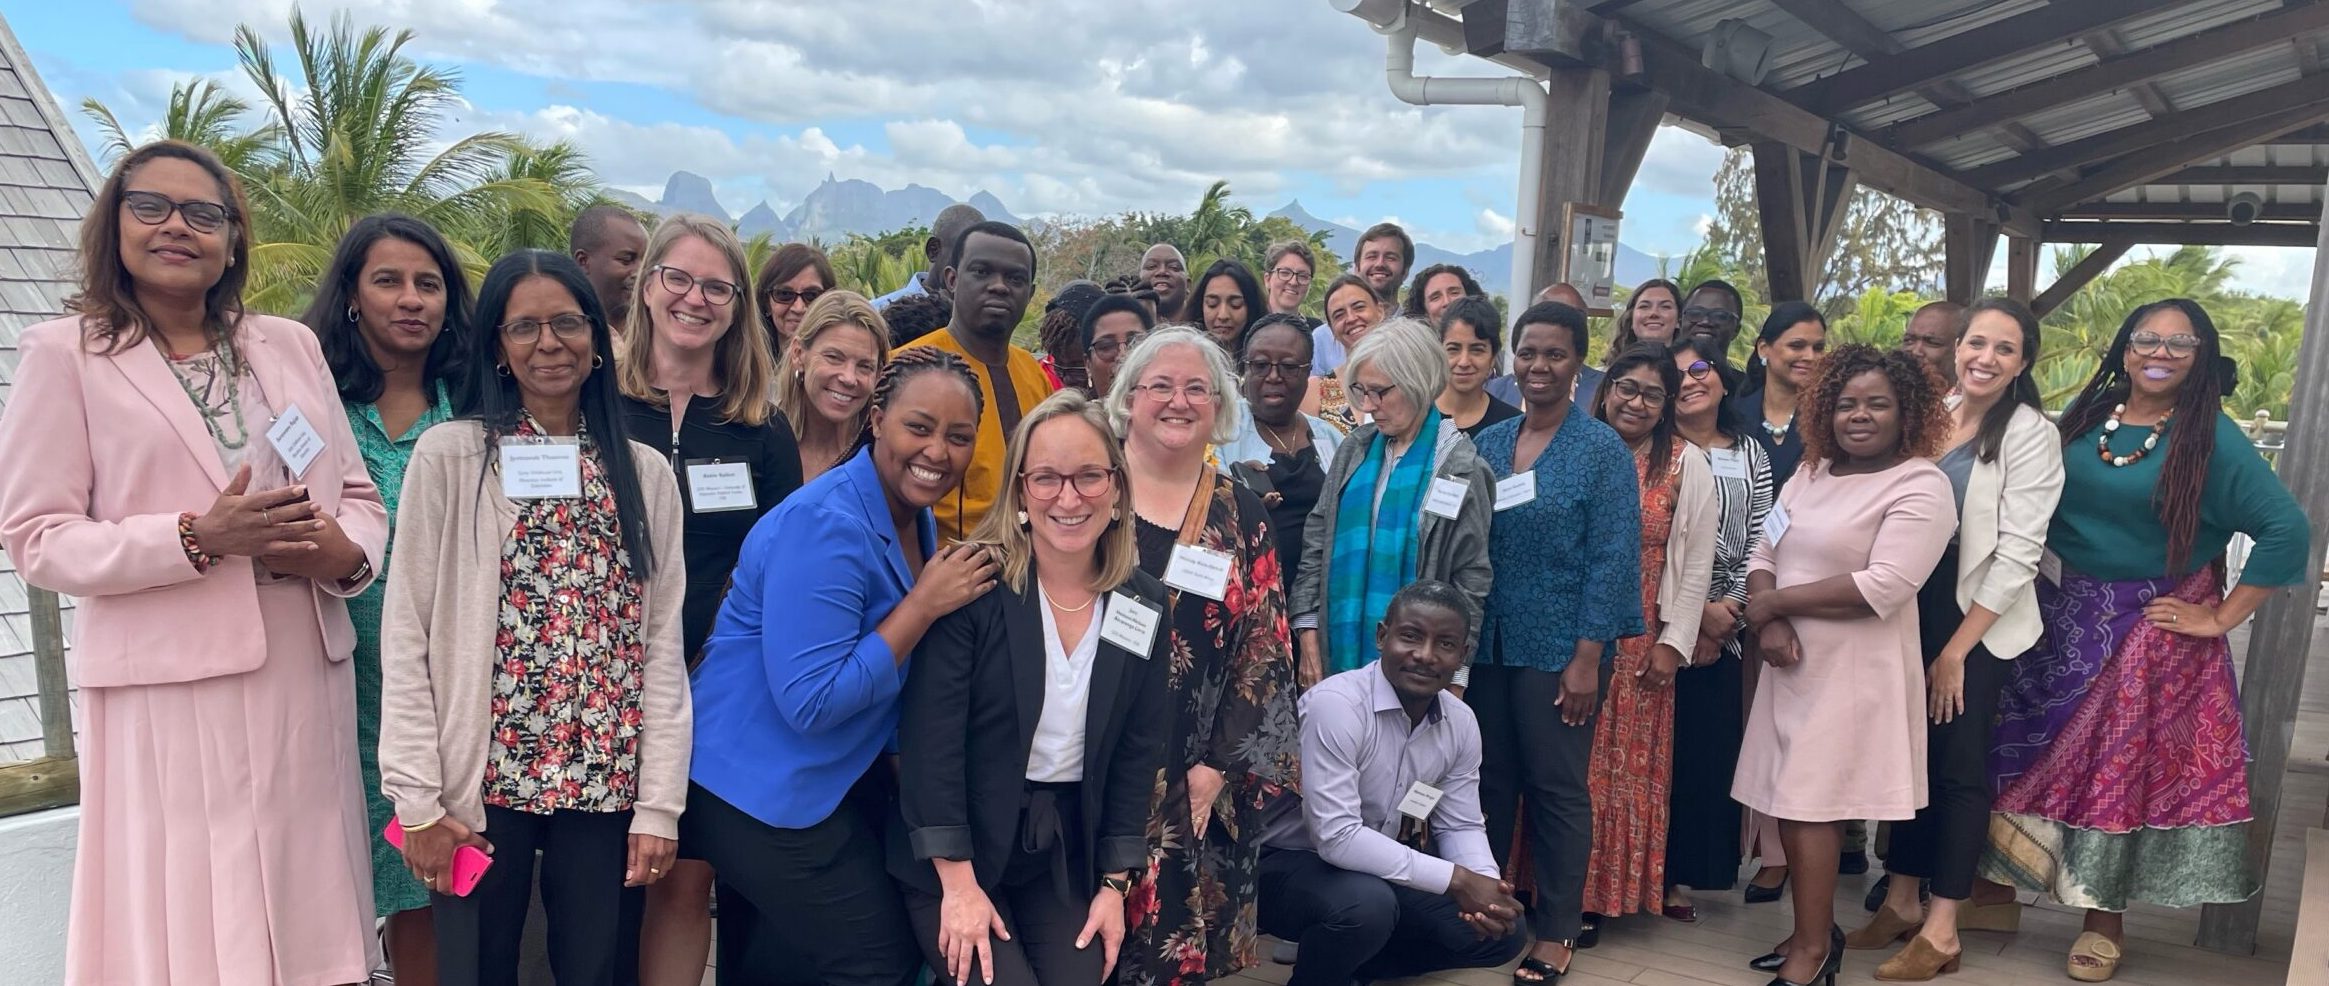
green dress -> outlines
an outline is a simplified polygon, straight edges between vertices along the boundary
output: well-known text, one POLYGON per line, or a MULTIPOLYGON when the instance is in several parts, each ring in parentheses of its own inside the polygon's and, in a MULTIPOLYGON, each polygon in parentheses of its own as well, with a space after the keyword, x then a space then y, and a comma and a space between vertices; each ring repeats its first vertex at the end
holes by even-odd
MULTIPOLYGON (((354 661, 360 770, 369 826, 375 912, 381 917, 430 905, 427 889, 408 872, 401 853, 377 837, 393 816, 393 805, 382 795, 377 753, 381 722, 381 626, 389 563, 384 551, 382 568, 371 587, 347 602, 356 635, 354 661)), ((440 382, 433 403, 402 437, 390 437, 374 405, 350 403, 343 405, 363 459, 385 505, 393 541, 394 525, 406 466, 423 431, 452 417, 448 394, 440 382)))

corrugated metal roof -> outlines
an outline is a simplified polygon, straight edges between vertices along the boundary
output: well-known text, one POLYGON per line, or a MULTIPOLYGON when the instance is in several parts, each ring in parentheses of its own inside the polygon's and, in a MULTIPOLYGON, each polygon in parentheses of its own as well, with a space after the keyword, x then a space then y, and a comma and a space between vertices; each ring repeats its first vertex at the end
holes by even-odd
MULTIPOLYGON (((23 328, 61 313, 64 299, 73 291, 73 243, 101 176, 6 22, 0 17, 0 412, 4 409, 17 364, 16 337, 23 328)), ((25 587, 12 562, 0 551, 0 762, 39 757, 43 752, 25 587)), ((69 638, 72 612, 64 613, 69 638)))

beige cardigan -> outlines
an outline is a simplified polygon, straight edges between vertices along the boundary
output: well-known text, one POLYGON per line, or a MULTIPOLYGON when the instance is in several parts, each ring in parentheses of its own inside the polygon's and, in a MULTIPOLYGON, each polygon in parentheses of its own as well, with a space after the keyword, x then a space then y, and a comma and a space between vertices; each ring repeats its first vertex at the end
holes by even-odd
POLYGON ((1710 586, 1719 516, 1711 467, 1707 454, 1678 435, 1674 440, 1680 447, 1678 486, 1658 595, 1659 625, 1649 629, 1656 634, 1656 641, 1676 648, 1687 667, 1695 648, 1710 586))
MULTIPOLYGON (((381 637, 383 688, 379 759, 382 793, 393 803, 399 822, 415 826, 449 815, 472 829, 483 831, 482 787, 492 722, 490 706, 502 583, 499 571, 504 540, 518 518, 515 505, 501 495, 498 471, 484 472, 483 426, 472 420, 435 425, 420 438, 406 471, 395 531, 381 637)), ((655 564, 641 604, 646 649, 640 701, 643 717, 632 833, 675 839, 688 781, 693 719, 680 635, 685 585, 682 509, 673 472, 659 451, 633 441, 631 449, 653 536, 655 564)))

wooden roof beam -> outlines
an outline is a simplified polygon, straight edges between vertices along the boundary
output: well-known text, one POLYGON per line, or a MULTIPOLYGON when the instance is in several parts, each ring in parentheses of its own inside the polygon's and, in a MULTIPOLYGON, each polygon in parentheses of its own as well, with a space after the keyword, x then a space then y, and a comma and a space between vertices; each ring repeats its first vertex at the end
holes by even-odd
MULTIPOLYGON (((2225 220, 2225 202, 2089 202, 2071 207, 2051 218, 2064 220, 2197 221, 2225 220)), ((2262 207, 2258 221, 2312 221, 2321 218, 2322 208, 2316 203, 2267 203, 2262 207)))
MULTIPOLYGON (((2152 81, 2143 81, 2128 85, 2127 91, 2151 118, 2165 117, 2175 111, 2173 104, 2152 81)), ((2121 57, 2127 54, 2127 48, 2115 29, 2107 28, 2082 37, 2080 41, 2101 61, 2121 57)))
POLYGON ((2329 100, 2324 100, 2131 152, 2116 161, 2068 184, 2027 194, 2019 198, 2040 214, 2049 214, 2138 185, 2146 184, 2180 170, 2189 163, 2216 158, 2281 132, 2329 119, 2329 100))
POLYGON ((2031 303, 2033 313, 2042 318, 2064 303, 2130 251, 2135 241, 2122 238, 2105 240, 2071 267, 2060 274, 2052 285, 2038 295, 2031 303))
POLYGON ((1788 91, 1789 99, 1813 109, 1830 112, 1868 103, 2041 47, 2060 43, 2090 32, 2173 7, 2183 0, 2115 0, 2104 3, 2055 3, 1902 51, 1897 55, 1846 70, 1788 91))
MULTIPOLYGON (((2316 76, 2188 109, 2149 122, 2114 130, 2031 154, 2027 154, 1964 171, 1963 178, 1976 186, 1994 188, 2075 167, 2084 167, 2187 138, 2229 128, 2246 128, 2260 120, 2277 119, 2304 110, 2319 111, 2281 130, 2268 129, 2255 140, 2329 117, 2329 76, 2316 76)), ((2214 155, 2169 159, 2159 175, 2214 155)), ((2232 145, 2236 149, 2254 140, 2232 145)))
POLYGON ((2236 225, 2226 222, 2208 223, 2192 222, 2052 221, 2044 224, 2043 241, 2051 243, 2089 243, 2121 241, 2146 244, 2227 246, 2316 246, 2320 231, 2317 223, 2259 223, 2236 225))
POLYGON ((2329 165, 2200 165, 2174 171, 2146 184, 2160 185, 2322 185, 2329 182, 2329 165))

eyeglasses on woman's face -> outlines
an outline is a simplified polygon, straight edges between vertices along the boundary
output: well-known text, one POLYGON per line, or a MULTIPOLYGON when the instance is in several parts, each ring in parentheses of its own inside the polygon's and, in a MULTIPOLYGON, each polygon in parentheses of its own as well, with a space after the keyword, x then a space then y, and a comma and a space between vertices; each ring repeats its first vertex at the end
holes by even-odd
POLYGON ((2189 357, 2197 351, 2201 341, 2195 336, 2183 333, 2165 337, 2151 330, 2138 330, 2129 337, 2129 346, 2140 354, 2154 356, 2159 355, 2162 351, 2175 358, 2189 357))
POLYGON ((1714 371, 1712 366, 1707 360, 1695 360, 1682 368, 1685 375, 1694 380, 1703 380, 1714 371))
POLYGON ((676 267, 658 264, 648 272, 657 277, 665 289, 676 295, 683 296, 700 286, 704 302, 715 307, 724 307, 733 301, 738 291, 738 285, 727 281, 710 278, 700 278, 676 267))
POLYGON ((1363 410, 1370 407, 1380 407, 1389 397, 1397 392, 1397 387, 1393 385, 1370 385, 1353 381, 1344 385, 1350 404, 1363 410))
POLYGON ((1740 316, 1726 310, 1701 307, 1690 307, 1683 310, 1682 315, 1685 323, 1704 323, 1720 328, 1736 327, 1741 321, 1740 316))
POLYGON ((1134 388, 1156 403, 1169 403, 1176 393, 1184 397, 1189 404, 1197 406, 1210 405, 1217 394, 1209 385, 1201 382, 1192 382, 1180 387, 1160 381, 1146 384, 1134 388))
POLYGON ((1275 361, 1263 359, 1245 359, 1241 364, 1247 376, 1257 379, 1267 379, 1274 376, 1285 379, 1295 379, 1307 374, 1310 365, 1293 361, 1275 361))
POLYGON ((581 314, 571 313, 557 316, 547 321, 532 319, 520 319, 500 324, 499 329, 505 339, 512 342, 538 341, 542 329, 546 326, 558 339, 571 340, 587 338, 591 333, 592 325, 589 319, 581 314))
POLYGON ((1089 355, 1105 360, 1112 360, 1121 352, 1135 346, 1146 337, 1147 332, 1136 332, 1120 339, 1113 336, 1095 336, 1088 348, 1089 355))
MULTIPOLYGON (((813 303, 825 292, 825 288, 813 286, 797 291, 787 287, 780 286, 769 290, 768 297, 775 307, 789 307, 797 302, 806 303, 813 303)), ((675 289, 681 294, 686 289, 675 289)))
POLYGON ((227 207, 218 203, 200 200, 177 201, 156 192, 141 190, 123 192, 122 204, 132 217, 144 225, 157 226, 167 222, 173 211, 183 218, 187 226, 198 232, 207 233, 215 232, 225 225, 232 214, 227 207))
POLYGON ((1283 266, 1270 268, 1266 273, 1270 277, 1297 284, 1306 284, 1312 281, 1314 275, 1309 271, 1283 266))
POLYGON ((1031 499, 1044 502, 1056 500, 1066 488, 1072 486, 1080 498, 1091 499, 1106 495, 1113 488, 1116 475, 1114 469, 1085 469, 1072 474, 1064 474, 1048 470, 1023 473, 1021 478, 1024 491, 1031 499))
POLYGON ((1662 407, 1666 402, 1669 395, 1663 388, 1643 385, 1631 379, 1621 379, 1611 383, 1611 391, 1622 400, 1638 400, 1646 406, 1652 408, 1662 407))

